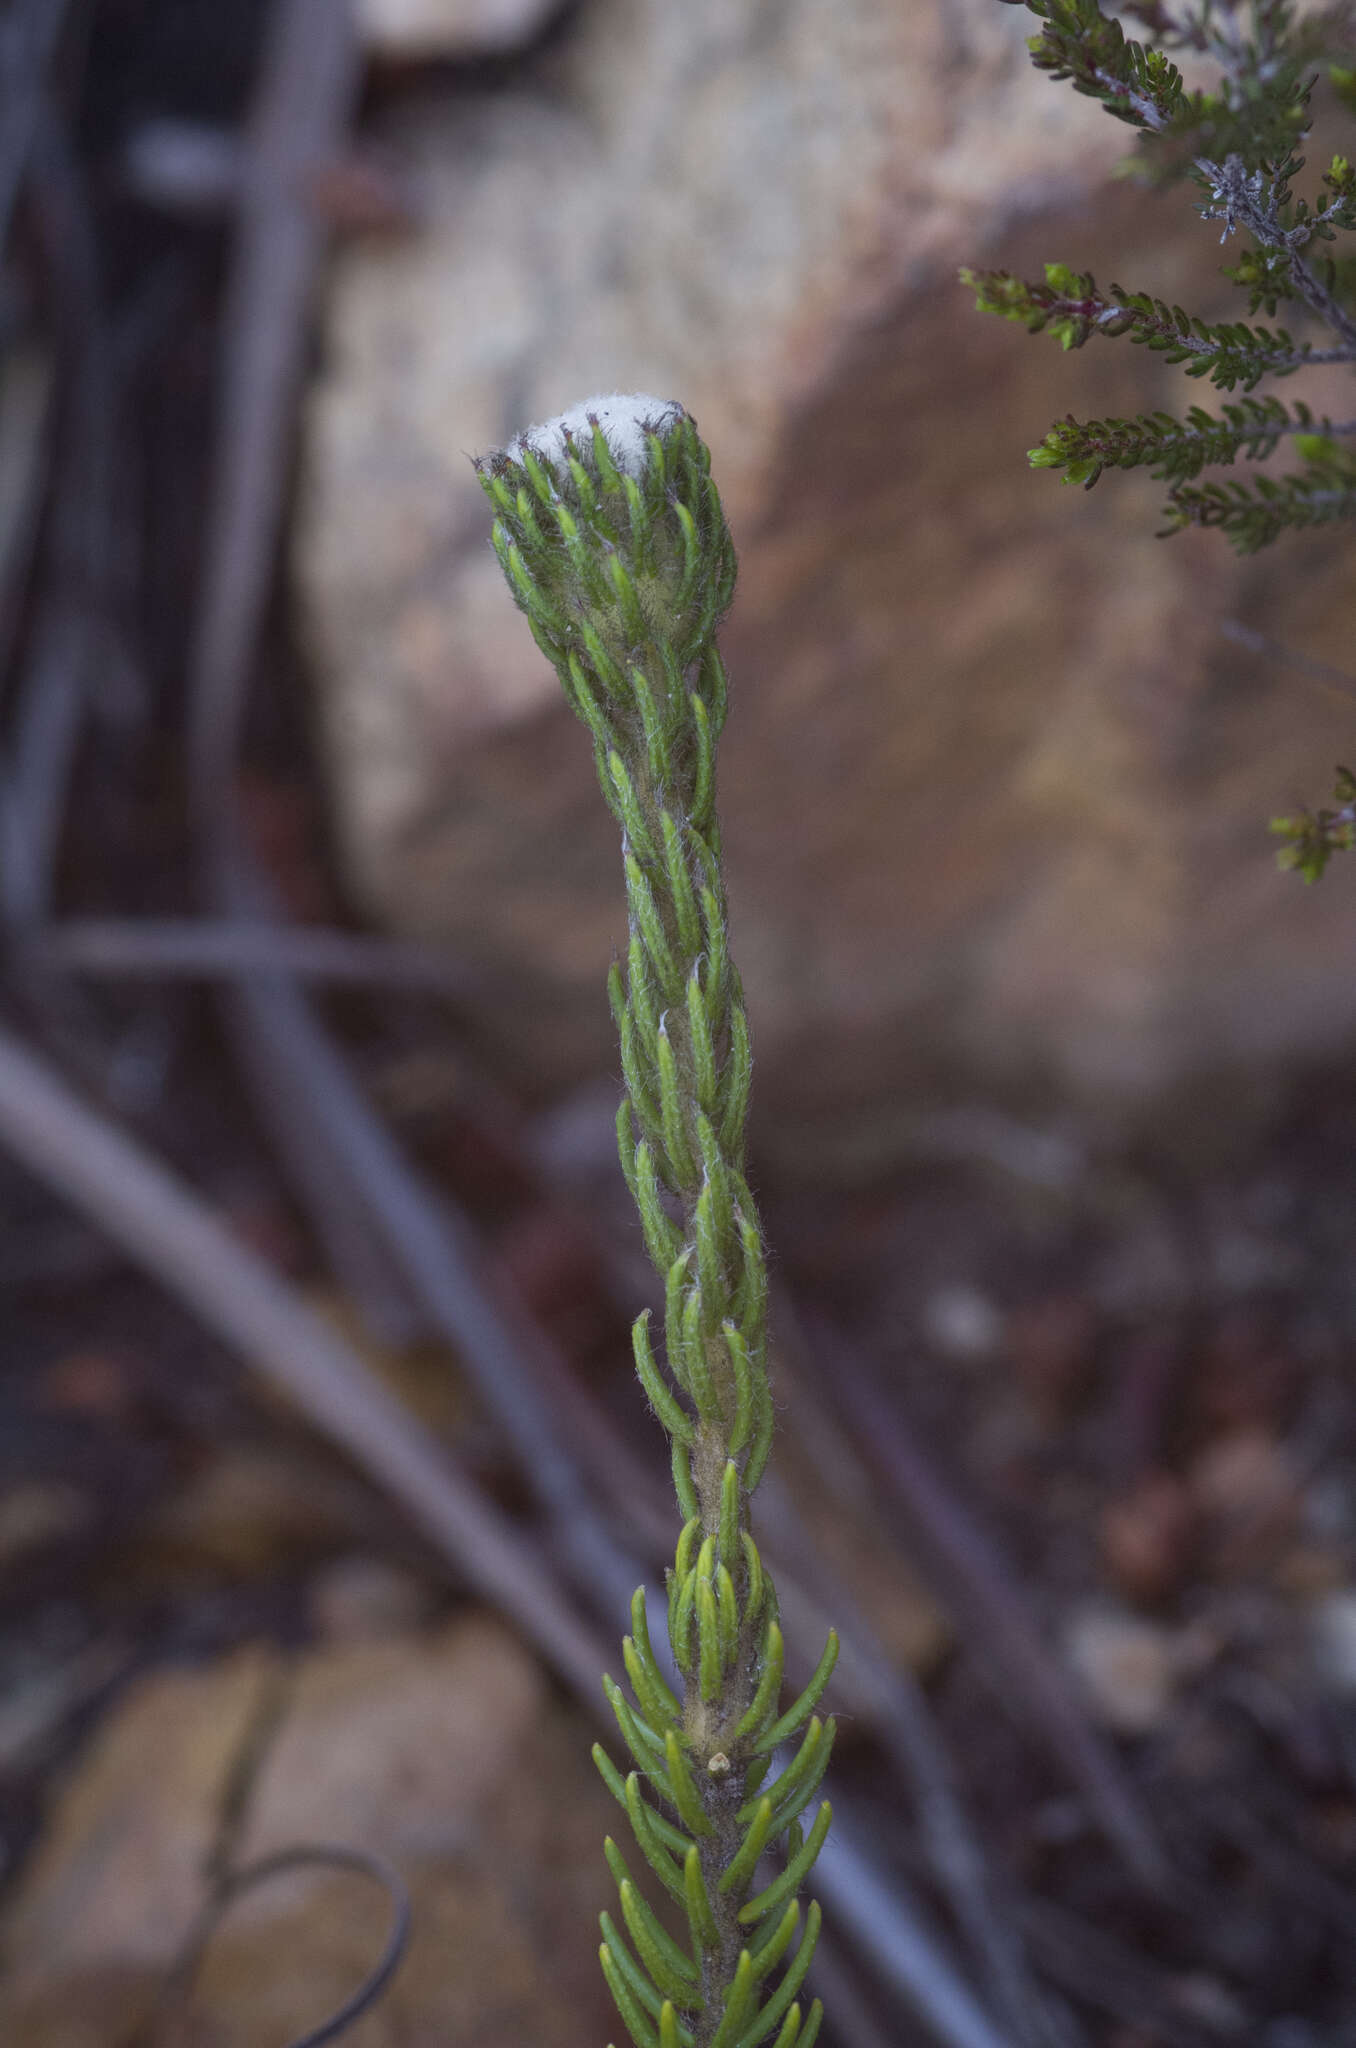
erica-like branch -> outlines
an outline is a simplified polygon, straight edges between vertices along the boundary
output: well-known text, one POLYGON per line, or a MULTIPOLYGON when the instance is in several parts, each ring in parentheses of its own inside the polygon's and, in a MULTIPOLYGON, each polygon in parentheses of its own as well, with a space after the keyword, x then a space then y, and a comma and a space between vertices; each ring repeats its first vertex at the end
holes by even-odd
POLYGON ((1046 264, 1043 282, 1026 282, 1003 270, 962 270, 960 278, 976 292, 977 309, 1023 323, 1030 332, 1049 331, 1066 350, 1080 348, 1096 334, 1110 339, 1123 336, 1183 367, 1188 376, 1207 379, 1218 388, 1252 390, 1263 376, 1285 376, 1313 363, 1356 359, 1356 346, 1316 352, 1307 344, 1297 344, 1287 331, 1237 322, 1210 323, 1144 293, 1129 292, 1115 283, 1103 291, 1091 273, 1080 273, 1061 263, 1046 264))
POLYGON ((1147 466, 1154 478, 1176 484, 1195 478, 1206 467, 1232 464, 1239 456, 1256 461, 1270 456, 1283 438, 1293 438, 1316 455, 1325 454, 1330 437, 1356 433, 1356 422, 1315 422, 1308 408, 1298 402, 1292 409, 1269 397, 1225 404, 1219 417, 1193 406, 1182 419, 1161 411, 1128 419, 1111 418, 1081 422, 1071 417, 1052 426, 1041 443, 1027 453, 1033 467, 1062 471, 1065 482, 1093 487, 1105 467, 1132 468, 1147 466))
POLYGON ((1309 884, 1321 878, 1333 854, 1356 849, 1356 777, 1349 768, 1337 768, 1333 806, 1272 819, 1270 831, 1286 842, 1277 856, 1279 866, 1295 871, 1309 884))
POLYGON ((1198 485, 1182 484, 1171 492, 1161 533, 1170 534, 1190 527, 1213 528, 1223 533, 1241 556, 1255 553, 1288 529, 1309 528, 1356 518, 1356 467, 1346 452, 1335 450, 1293 474, 1275 479, 1262 475, 1247 485, 1231 480, 1198 485))

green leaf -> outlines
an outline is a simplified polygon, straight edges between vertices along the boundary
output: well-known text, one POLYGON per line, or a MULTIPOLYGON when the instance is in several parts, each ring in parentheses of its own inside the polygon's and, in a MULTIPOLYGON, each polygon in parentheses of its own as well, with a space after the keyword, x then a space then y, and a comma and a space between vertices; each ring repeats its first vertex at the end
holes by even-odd
POLYGON ((753 1442, 746 1464, 744 1476, 746 1488, 751 1494, 760 1482, 770 1455, 775 1428, 775 1412, 770 1388, 764 1375, 760 1374, 757 1390, 758 1411, 753 1442))
POLYGON ((653 1355, 648 1332, 650 1310, 646 1309, 637 1319, 632 1330, 634 1356, 638 1374, 651 1405, 671 1437, 684 1444, 690 1444, 694 1438, 694 1426, 663 1379, 653 1355))
POLYGON ((736 1395, 736 1411, 729 1438, 729 1450, 736 1454, 743 1449, 749 1438, 757 1396, 758 1379, 742 1336, 734 1324, 727 1320, 721 1326, 735 1381, 736 1395))
POLYGON ((718 1887, 722 1893, 742 1887, 749 1881, 772 1831, 774 1814, 772 1798, 764 1796, 757 1804, 747 1829, 744 1839, 719 1880, 718 1887))
POLYGON ((681 1711, 675 1702, 671 1710, 667 1710, 664 1695, 667 1691, 662 1678, 648 1668, 632 1637, 623 1637, 622 1650, 627 1674, 638 1701, 652 1722, 665 1726, 678 1718, 681 1711))
POLYGON ((715 1947, 719 1938, 715 1919, 702 1874, 698 1847, 693 1843, 685 1858, 683 1899, 687 1910, 694 1947, 699 1953, 715 1947))
POLYGON ((707 1318, 702 1285, 699 1281, 689 1286, 684 1299, 682 1323, 683 1356, 688 1380, 696 1407, 703 1422, 719 1425, 721 1413, 720 1404, 707 1353, 706 1332, 707 1318))
POLYGON ((753 2009, 754 1985, 752 1962, 749 1952, 745 1949, 741 1951, 734 1978, 727 1992, 724 2012, 720 2023, 711 2038, 711 2048, 735 2048, 753 2009))
POLYGON ((651 1717, 662 1723, 677 1725, 681 1720, 682 1708, 664 1677, 651 1642, 645 1588, 641 1586, 634 1591, 631 1608, 633 1635, 637 1652, 646 1672, 647 1684, 655 1699, 657 1712, 651 1717))
POLYGON ((1285 531, 1356 519, 1356 476, 1349 455, 1343 450, 1339 460, 1324 460, 1279 479, 1260 478, 1250 487, 1231 481, 1175 487, 1164 510, 1165 526, 1159 531, 1166 535, 1194 527, 1217 529, 1225 534, 1240 555, 1249 555, 1274 541, 1285 531))
POLYGON ((609 1914, 605 1911, 598 1916, 605 1942, 620 1973, 641 2006, 657 2021, 663 2000, 658 1991, 632 1956, 609 1914))
POLYGON ((658 1270, 665 1271, 681 1250, 681 1235, 665 1210, 653 1150, 645 1139, 635 1149, 636 1198, 647 1246, 652 1262, 658 1270))
POLYGON ((750 1625, 756 1620, 762 1605, 765 1582, 761 1559, 755 1543, 749 1531, 741 1530, 741 1546, 743 1553, 746 1579, 745 1624, 750 1625))
POLYGON ((728 1459, 722 1477, 719 1531, 719 1550, 722 1561, 730 1565, 741 1558, 740 1534, 741 1530, 742 1492, 739 1470, 733 1459, 728 1459))
POLYGON ((734 1165, 741 1165, 743 1156, 743 1137, 752 1079, 752 1060, 747 1022, 741 1005, 735 1004, 730 1017, 730 1048, 727 1063, 721 1077, 722 1105, 719 1118, 719 1134, 722 1147, 734 1165))
POLYGON ((750 1925, 783 1906, 786 1900, 798 1890, 819 1852, 831 1824, 832 1814, 830 1803, 826 1800, 821 1806, 809 1835, 780 1876, 761 1893, 739 1909, 738 1918, 741 1924, 750 1925))
POLYGON ((661 1994, 683 2006, 691 2005, 699 1980, 699 1969, 665 1930, 633 1884, 628 1881, 618 1889, 623 1915, 639 1956, 661 1994))
POLYGON ((755 2025, 739 2039, 738 2048, 754 2048, 770 2034, 787 2011, 807 1974, 819 1936, 822 1916, 818 1903, 812 1901, 808 1911, 805 1930, 795 1956, 775 1994, 758 2015, 755 2025))
POLYGON ((614 747, 607 754, 607 767, 615 799, 613 807, 626 835, 626 843, 643 861, 654 862, 658 857, 658 852, 633 782, 620 753, 614 747))
POLYGON ((681 1442, 675 1440, 672 1447, 671 1465, 674 1484, 680 1510, 688 1519, 700 1515, 700 1506, 691 1473, 690 1460, 686 1449, 681 1442))
POLYGON ((773 1829, 779 1834, 803 1812, 818 1791, 828 1768, 836 1735, 836 1721, 831 1717, 825 1724, 813 1719, 794 1762, 772 1785, 771 1794, 777 1802, 773 1829))
POLYGON ((718 1696, 724 1667, 723 1642, 719 1613, 711 1579, 698 1577, 695 1606, 699 1649, 699 1689, 702 1700, 709 1703, 718 1696))
POLYGON ((668 1775, 679 1817, 694 1837, 701 1838, 712 1834, 714 1824, 706 1813, 686 1755, 676 1731, 670 1730, 666 1738, 668 1775))
POLYGON ((691 1636, 698 1581, 698 1574, 695 1566, 685 1574, 677 1599, 672 1644, 676 1660, 686 1676, 690 1676, 692 1660, 691 1636))
POLYGON ((659 2048, 659 2037, 655 2028, 648 2023, 644 2009, 618 1963, 612 1945, 605 1939, 599 1950, 600 1962, 615 2004, 636 2048, 659 2048))
MULTIPOLYGON (((776 1620, 768 1619, 759 1680, 753 1699, 736 1729, 736 1738, 742 1741, 759 1732, 764 1726, 770 1713, 774 1713, 783 1675, 784 1649, 782 1634, 776 1620)), ((759 1747, 776 1747, 772 1744, 759 1747)))
POLYGON ((756 1746, 760 1752, 770 1751, 796 1731, 813 1712, 829 1682, 839 1654, 839 1640, 835 1631, 830 1630, 823 1653, 809 1682, 793 1704, 762 1736, 756 1746))
POLYGON ((671 1837, 677 1833, 647 1806, 641 1797, 637 1775, 633 1772, 627 1778, 625 1788, 625 1803, 638 1847, 653 1871, 671 1895, 680 1900, 684 1897, 684 1882, 671 1852, 664 1844, 663 1832, 671 1837))
POLYGON ((769 1924, 764 1934, 755 1940, 751 1949, 755 1981, 760 1982, 767 1977, 780 1961, 793 1940, 801 1918, 799 1901, 793 1899, 788 1903, 780 1920, 769 1924))
POLYGON ((703 1335, 712 1335, 717 1326, 728 1292, 724 1271, 725 1242, 719 1230, 711 1186, 708 1180, 701 1187, 694 1209, 694 1229, 701 1298, 704 1306, 703 1335))

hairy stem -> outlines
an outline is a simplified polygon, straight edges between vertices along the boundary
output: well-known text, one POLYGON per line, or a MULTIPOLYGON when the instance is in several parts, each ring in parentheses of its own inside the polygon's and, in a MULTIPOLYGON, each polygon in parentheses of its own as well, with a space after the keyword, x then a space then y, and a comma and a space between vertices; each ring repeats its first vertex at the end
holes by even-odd
POLYGON ((623 1654, 632 1696, 604 1681, 634 1767, 626 1780, 601 1750, 598 1768, 627 1813, 642 1857, 688 1918, 689 1944, 677 1945, 646 1906, 615 1843, 606 1844, 627 1934, 603 1914, 600 1962, 636 2048, 748 2048, 775 2035, 776 2048, 810 2048, 821 2024, 817 2000, 806 2013, 796 1998, 818 1933, 818 1908, 811 1905, 803 1932, 794 1895, 829 1825, 825 1803, 803 1839, 799 1819, 818 1794, 834 1733, 813 1714, 837 1651, 833 1637, 811 1685, 787 1714, 779 1714, 782 1648, 775 1591, 753 1541, 749 1504, 770 1451, 773 1411, 766 1361, 767 1286, 760 1222, 743 1170, 751 1053, 739 977, 730 959, 715 788, 715 749, 725 717, 726 679, 714 634, 734 590, 735 558, 705 449, 683 408, 649 399, 599 399, 525 435, 479 470, 495 511, 494 545, 513 593, 593 740, 600 787, 620 826, 630 940, 608 983, 627 1090, 618 1121, 619 1154, 666 1297, 662 1370, 643 1315, 633 1330, 638 1375, 670 1438, 683 1528, 667 1580, 670 1648, 683 1685, 678 1699, 651 1644, 643 1588, 636 1593, 623 1654), (783 1875, 767 1883, 761 1857, 780 1844, 789 1858, 783 1875), (772 1751, 798 1735, 800 1747, 766 1787, 772 1751))

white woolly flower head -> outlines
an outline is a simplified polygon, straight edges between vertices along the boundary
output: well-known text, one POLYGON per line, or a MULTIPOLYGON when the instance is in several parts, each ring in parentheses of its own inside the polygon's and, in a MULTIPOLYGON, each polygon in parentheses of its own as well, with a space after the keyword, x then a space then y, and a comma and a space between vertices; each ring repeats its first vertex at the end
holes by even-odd
POLYGON ((686 413, 681 404, 649 395, 612 393, 595 396, 516 436, 504 452, 511 461, 520 461, 525 447, 553 462, 565 459, 567 434, 579 449, 588 450, 592 440, 592 423, 596 420, 606 439, 618 469, 638 479, 643 474, 648 457, 646 434, 655 433, 662 437, 686 413))

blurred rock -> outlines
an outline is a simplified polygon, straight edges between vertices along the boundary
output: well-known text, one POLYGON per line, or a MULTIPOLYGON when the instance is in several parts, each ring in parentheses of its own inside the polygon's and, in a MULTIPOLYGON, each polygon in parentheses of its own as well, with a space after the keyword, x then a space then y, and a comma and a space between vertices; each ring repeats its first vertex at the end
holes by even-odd
POLYGON ((63 1354, 42 1369, 36 1382, 36 1400, 39 1408, 55 1413, 81 1416, 104 1422, 126 1421, 137 1397, 136 1370, 128 1361, 110 1352, 97 1349, 84 1349, 63 1354))
POLYGON ((94 1505, 88 1494, 60 1480, 34 1479, 0 1488, 0 1571, 8 1570, 27 1559, 30 1553, 78 1535, 88 1528, 94 1517, 94 1505))
MULTIPOLYGON (((594 1914, 606 1888, 598 1848, 611 1804, 589 1761, 587 1728, 551 1701, 535 1662, 498 1623, 476 1617, 428 1637, 320 1650, 286 1672, 271 1653, 245 1656, 200 1672, 151 1677, 126 1702, 77 1768, 3 1928, 8 1968, 0 1993, 0 2037, 34 2048, 106 2048, 140 2017, 201 1899, 204 1856, 217 1839, 228 1775, 248 1730, 264 1730, 245 1805, 240 1860, 302 1841, 346 1843, 382 1853, 399 1867, 414 1893, 414 1937, 404 1965, 377 2009, 351 2033, 356 2048, 399 2040, 453 2041, 465 2048, 529 2039, 548 2048, 581 2048, 605 2026, 606 2004, 595 1962, 594 1914)), ((155 2036, 167 2048, 245 2048, 291 2039, 317 2024, 354 1989, 381 1949, 386 1910, 371 1886, 357 1877, 292 1872, 243 1896, 216 1932, 189 2007, 155 2036)))
POLYGON ((1014 1307, 1006 1317, 1004 1337, 1015 1373, 1037 1413, 1053 1421, 1063 1416, 1084 1390, 1098 1338, 1098 1318, 1090 1300, 1073 1290, 1063 1290, 1045 1295, 1014 1307))
POLYGON ((1101 1520, 1102 1551, 1107 1570, 1117 1589, 1134 1602, 1154 1603, 1176 1589, 1190 1560, 1196 1516, 1187 1488, 1175 1474, 1159 1470, 1146 1473, 1130 1492, 1107 1505, 1101 1520))
POLYGON ((1173 1632, 1160 1625, 1099 1604, 1088 1604, 1071 1615, 1065 1635, 1065 1655, 1070 1666, 1082 1683, 1090 1707, 1100 1723, 1120 1734, 1140 1737, 1162 1725, 1171 1702, 1181 1663, 1179 1646, 1173 1632))
MULTIPOLYGON (((861 1518, 830 1512, 818 1503, 803 1512, 818 1556, 840 1583, 850 1586, 855 1600, 890 1661, 925 1677, 937 1669, 954 1644, 954 1628, 918 1572, 893 1543, 882 1540, 878 1527, 873 1538, 861 1518)), ((845 1659, 843 1708, 850 1719, 854 1713, 871 1714, 871 1698, 852 1699, 854 1680, 850 1659, 845 1659)))
POLYGON ((1210 1443, 1194 1463, 1189 1476, 1190 1491, 1200 1513, 1210 1563, 1220 1574, 1250 1573, 1294 1532, 1301 1513, 1302 1495, 1298 1476, 1284 1446, 1264 1429, 1248 1427, 1223 1434, 1210 1443))
POLYGON ((403 61, 460 60, 510 51, 525 44, 555 10, 558 0, 357 0, 358 29, 371 55, 381 59, 403 61))
MULTIPOLYGON (((329 1650, 302 1663, 290 1708, 256 1780, 242 1854, 253 1858, 300 1839, 354 1841, 394 1861, 413 1890, 415 1932, 405 1964, 368 2025, 367 2042, 426 2039, 489 2048, 520 2039, 549 2048, 583 2048, 606 2024, 607 2002, 596 1967, 596 1914, 607 1893, 600 1841, 616 1813, 589 1760, 590 1732, 575 1714, 553 1703, 537 1665, 502 1625, 487 1618, 462 1622, 432 1638, 329 1650)), ((289 1880, 243 1906, 214 1946, 194 2004, 213 2022, 212 2048, 250 2048, 267 2039, 289 2040, 345 1997, 379 1946, 381 1921, 370 1886, 321 1878, 289 1880)))
POLYGON ((1242 569, 1214 535, 1155 542, 1156 484, 1113 476, 1090 497, 1029 472, 1022 455, 1054 417, 1186 404, 1184 380, 1145 351, 1095 343, 1075 357, 974 312, 953 273, 963 259, 1029 271, 1058 255, 1208 312, 1235 302, 1216 277, 1217 237, 1181 200, 1102 184, 1128 138, 1101 110, 1030 71, 1022 13, 978 0, 925 9, 876 0, 770 11, 757 0, 596 0, 520 89, 403 101, 384 138, 420 182, 427 226, 409 245, 351 249, 338 263, 307 427, 296 564, 321 697, 339 839, 356 896, 384 924, 446 941, 501 989, 486 1014, 508 1078, 547 1098, 616 1063, 600 981, 625 929, 614 828, 594 789, 590 750, 503 588, 468 455, 610 384, 682 396, 711 442, 743 565, 726 644, 736 693, 721 766, 736 939, 758 1037, 761 1139, 800 1161, 864 1169, 898 1153, 910 1108, 960 1088, 1030 1101, 1073 1096, 1104 1127, 1153 1113, 1176 1139, 1214 1139, 1280 1067, 1340 1047, 1356 1023, 1353 892, 1302 888, 1276 872, 1265 818, 1321 791, 1349 741, 1349 710, 1246 656, 1217 631, 1231 613, 1340 663, 1356 622, 1339 543, 1304 539, 1242 569))
POLYGON ((1350 1574, 1347 1555, 1314 1542, 1301 1540, 1289 1545, 1268 1569, 1268 1584, 1282 1597, 1293 1602, 1310 1602, 1344 1587, 1350 1574))
POLYGON ((367 1497, 358 1482, 303 1451, 286 1452, 258 1446, 232 1445, 213 1453, 194 1477, 151 1518, 140 1540, 137 1559, 142 1568, 243 1578, 311 1560, 349 1539, 367 1511, 367 1497))
POLYGON ((1179 1974, 1169 1981, 1169 1995, 1173 2008, 1190 2021, 1194 2021, 1215 2037, 1226 2040, 1245 2037, 1250 2027, 1250 2016, 1240 2000, 1219 1978, 1201 1971, 1179 1974))
POLYGON ((1002 1319, 990 1298, 973 1287, 960 1282, 935 1289, 925 1300, 922 1310, 923 1332, 929 1344, 943 1355, 958 1362, 975 1363, 991 1357, 998 1348, 1003 1332, 1002 1319))
POLYGON ((253 1787, 242 1855, 247 1860, 274 1852, 292 1841, 343 1838, 397 1859, 445 1852, 463 1843, 475 1804, 503 1779, 543 1708, 546 1688, 537 1666, 506 1629, 486 1617, 459 1623, 433 1637, 329 1647, 302 1659, 289 1689, 287 1712, 270 1743, 253 1787))
POLYGON ((310 1587, 308 1606, 311 1621, 321 1639, 336 1644, 365 1641, 405 1633, 429 1619, 435 1595, 431 1584, 376 1557, 357 1555, 337 1560, 317 1574, 310 1587))
MULTIPOLYGON (((221 1800, 230 1768, 276 1679, 276 1661, 264 1652, 246 1651, 206 1671, 164 1671, 136 1686, 95 1736, 54 1803, 40 1843, 3 1920, 4 1988, 0 1992, 0 2038, 30 2039, 13 2018, 25 2009, 24 1993, 44 1983, 63 1983, 89 1970, 125 1978, 130 1992, 141 1972, 158 1969, 174 1955, 200 1903, 202 1874, 218 1833, 221 1800)), ((118 2036, 108 2015, 101 2042, 118 2036)))
POLYGON ((1153 1318, 1174 1319, 1192 1297, 1196 1270, 1193 1256, 1181 1242, 1177 1220, 1166 1212, 1166 1205, 1154 1204, 1121 1222, 1109 1247, 1092 1262, 1090 1280, 1093 1299, 1104 1315, 1133 1322, 1153 1318))
POLYGON ((1303 1378, 1303 1361, 1296 1351, 1294 1333, 1272 1303, 1247 1299, 1221 1312, 1208 1331, 1197 1363, 1194 1399, 1207 1423, 1230 1430, 1251 1426, 1276 1430, 1290 1414, 1303 1378))
MULTIPOLYGON (((72 1715, 89 1704, 112 1680, 128 1654, 110 1639, 62 1656, 9 1660, 0 1665, 0 1778, 38 1767, 58 1752, 64 1725, 72 1715)), ((0 1833, 0 1877, 7 1876, 11 1845, 0 1833)))

